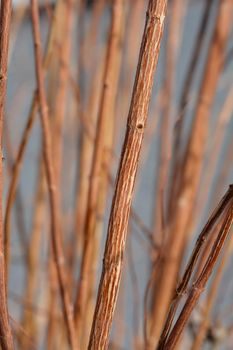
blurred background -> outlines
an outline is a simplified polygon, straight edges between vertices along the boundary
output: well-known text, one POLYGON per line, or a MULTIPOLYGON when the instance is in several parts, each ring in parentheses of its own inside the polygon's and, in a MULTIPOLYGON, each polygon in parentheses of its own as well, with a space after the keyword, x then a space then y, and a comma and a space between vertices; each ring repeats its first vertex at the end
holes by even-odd
MULTIPOLYGON (((232 1, 210 0, 169 0, 158 66, 155 76, 148 120, 141 153, 130 219, 122 279, 112 329, 109 349, 155 349, 169 307, 163 299, 164 287, 167 292, 180 278, 200 231, 232 181, 233 169, 233 63, 232 1), (176 270, 165 269, 172 236, 179 236, 177 259, 172 262, 176 270), (173 273, 173 282, 162 288, 164 278, 173 273), (166 305, 162 311, 160 304, 166 305)), ((18 349, 64 349, 68 347, 50 242, 50 211, 42 155, 42 135, 39 115, 35 103, 36 83, 30 2, 18 0, 13 2, 10 40, 7 99, 3 132, 5 233, 10 236, 10 251, 8 271, 9 287, 8 293, 10 320, 18 349)), ((91 169, 102 96, 107 49, 111 26, 113 0, 57 0, 56 2, 40 1, 40 26, 43 45, 45 82, 53 146, 53 156, 59 191, 59 220, 67 274, 67 287, 75 305, 85 236, 85 225, 91 169)), ((102 265, 103 253, 115 179, 123 142, 145 20, 148 0, 125 0, 121 2, 120 25, 117 50, 114 57, 112 96, 106 113, 99 187, 95 216, 95 225, 89 283, 88 302, 81 328, 81 348, 86 350, 102 265)), ((233 349, 232 329, 233 317, 232 238, 229 238, 208 284, 192 314, 178 347, 182 349, 233 349)), ((212 241, 210 237, 200 259, 205 259, 212 241)))

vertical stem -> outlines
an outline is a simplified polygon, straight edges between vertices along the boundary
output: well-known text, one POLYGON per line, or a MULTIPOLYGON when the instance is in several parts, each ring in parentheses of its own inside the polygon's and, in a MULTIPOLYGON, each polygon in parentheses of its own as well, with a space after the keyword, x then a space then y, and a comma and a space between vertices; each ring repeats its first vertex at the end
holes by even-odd
MULTIPOLYGON (((54 156, 56 160, 55 165, 55 173, 57 180, 57 185, 59 189, 61 184, 62 156, 62 144, 63 128, 64 120, 66 109, 66 103, 69 73, 68 70, 70 58, 71 46, 72 31, 73 19, 73 0, 69 0, 62 3, 61 11, 60 26, 60 38, 55 38, 58 40, 55 44, 58 50, 57 51, 59 55, 59 64, 58 77, 55 101, 54 122, 54 133, 53 137, 54 151, 54 156)), ((59 197, 61 197, 61 193, 59 193, 59 197)))
POLYGON ((52 150, 52 141, 48 115, 48 111, 44 85, 44 74, 42 62, 41 41, 40 35, 39 14, 37 0, 31 0, 31 9, 35 50, 35 65, 38 93, 39 107, 42 127, 43 135, 43 147, 45 167, 47 181, 48 185, 51 214, 51 225, 52 245, 54 254, 56 269, 58 276, 59 285, 62 301, 65 320, 68 334, 68 338, 72 349, 78 349, 77 345, 73 319, 73 313, 71 301, 66 286, 66 273, 64 267, 65 261, 63 252, 62 241, 60 234, 59 219, 59 210, 57 194, 56 181, 54 169, 52 150))
POLYGON ((167 1, 163 0, 150 0, 148 6, 146 22, 140 50, 139 59, 131 103, 128 117, 126 134, 122 151, 110 216, 104 256, 102 274, 99 286, 97 301, 92 327, 89 344, 89 349, 106 349, 109 341, 109 334, 118 294, 120 282, 127 230, 134 186, 145 126, 148 114, 149 103, 151 95, 154 76, 160 50, 160 46, 164 23, 167 1))
MULTIPOLYGON (((100 137, 102 151, 98 158, 94 158, 94 162, 99 162, 100 167, 94 178, 98 175, 98 194, 92 193, 96 195, 94 199, 96 202, 94 206, 95 210, 92 210, 90 216, 90 208, 92 208, 93 199, 88 204, 88 222, 93 220, 92 235, 92 245, 89 266, 89 282, 87 292, 87 302, 85 310, 84 326, 82 330, 83 337, 87 342, 84 346, 86 349, 89 338, 91 323, 93 317, 95 302, 95 293, 96 279, 98 268, 98 260, 103 228, 104 215, 106 203, 107 194, 110 183, 109 182, 109 175, 112 163, 112 156, 113 138, 115 122, 115 106, 118 87, 122 49, 122 36, 124 29, 124 0, 118 0, 113 8, 113 22, 111 31, 112 45, 111 54, 109 53, 107 62, 108 68, 108 72, 106 71, 102 84, 103 88, 100 104, 99 119, 103 119, 103 127, 102 134, 97 135, 96 140, 100 137), (106 82, 108 86, 106 89, 106 82)), ((93 186, 93 181, 89 182, 93 186)), ((97 186, 97 180, 94 185, 97 186)), ((93 187, 89 190, 93 191, 93 187)))
MULTIPOLYGON (((5 218, 4 223, 4 230, 5 250, 6 270, 8 270, 10 261, 10 251, 11 229, 11 214, 15 199, 18 183, 24 157, 29 140, 36 117, 37 116, 38 104, 37 92, 35 92, 32 100, 29 113, 27 122, 23 132, 19 147, 18 148, 16 158, 14 163, 12 176, 10 181, 6 204, 5 218)), ((62 0, 57 0, 56 6, 48 37, 46 52, 44 56, 43 65, 46 70, 50 59, 52 50, 54 47, 54 34, 56 29, 57 23, 56 16, 57 18, 57 13, 61 5, 62 0)))
POLYGON ((3 177, 2 154, 2 140, 3 122, 5 102, 6 95, 7 81, 8 56, 9 40, 10 32, 11 10, 11 5, 12 5, 10 0, 1 0, 0 27, 0 343, 3 350, 8 350, 13 349, 13 342, 11 330, 9 322, 7 300, 6 289, 7 291, 7 284, 5 272, 5 266, 3 228, 2 203, 3 189, 3 177))
MULTIPOLYGON (((156 168, 157 174, 156 192, 154 206, 154 227, 153 231, 154 235, 154 239, 157 244, 162 246, 165 235, 164 234, 168 218, 167 204, 168 184, 168 179, 169 169, 171 162, 171 152, 172 148, 171 135, 171 129, 173 113, 173 103, 175 92, 175 82, 178 53, 180 46, 181 31, 183 24, 183 20, 185 9, 187 5, 186 1, 180 0, 173 0, 170 4, 168 11, 170 14, 168 24, 168 37, 166 43, 166 55, 164 69, 164 80, 162 88, 162 107, 160 132, 159 147, 159 160, 156 168)), ((159 281, 159 268, 160 264, 158 264, 157 275, 158 279, 155 279, 152 295, 151 325, 156 324, 152 319, 157 317, 157 306, 154 302, 156 299, 156 286, 159 281)), ((155 274, 153 265, 151 274, 155 274)), ((152 338, 154 330, 152 326, 151 333, 152 338)), ((149 342, 147 346, 149 349, 149 342)))
POLYGON ((182 88, 181 97, 179 105, 178 116, 175 127, 174 132, 174 140, 173 144, 174 154, 172 154, 171 165, 171 182, 169 194, 170 194, 169 203, 170 215, 172 215, 172 206, 176 201, 176 197, 178 186, 181 167, 181 142, 184 125, 185 115, 187 107, 191 89, 192 83, 194 78, 197 65, 199 61, 200 54, 201 54, 205 36, 207 32, 208 24, 211 17, 211 10, 215 1, 210 0, 206 0, 205 5, 195 43, 193 49, 192 56, 188 68, 184 83, 182 88))
MULTIPOLYGON (((28 253, 27 256, 27 273, 24 292, 25 300, 32 305, 36 299, 36 293, 38 289, 39 273, 39 269, 41 240, 42 233, 45 216, 45 208, 46 210, 45 193, 46 189, 45 184, 45 177, 42 158, 40 162, 39 170, 35 200, 35 207, 32 227, 31 236, 29 244, 27 248, 28 253)), ((34 344, 37 344, 38 328, 37 315, 31 310, 26 308, 23 311, 21 322, 23 328, 26 333, 30 334, 30 338, 32 339, 34 344)), ((21 348, 25 350, 30 350, 30 344, 25 336, 21 334, 19 340, 21 348)))
POLYGON ((80 276, 76 298, 75 313, 76 326, 78 331, 82 331, 81 326, 87 312, 88 300, 88 293, 93 275, 91 272, 95 246, 95 241, 94 237, 96 229, 96 225, 99 193, 101 184, 101 172, 104 159, 104 152, 108 138, 107 134, 111 132, 110 128, 112 122, 108 119, 113 118, 112 108, 115 102, 116 96, 119 73, 118 54, 120 43, 122 27, 123 5, 123 0, 114 0, 112 7, 112 18, 106 57, 103 82, 96 132, 96 136, 90 175, 90 181, 84 231, 84 247, 81 264, 80 276))

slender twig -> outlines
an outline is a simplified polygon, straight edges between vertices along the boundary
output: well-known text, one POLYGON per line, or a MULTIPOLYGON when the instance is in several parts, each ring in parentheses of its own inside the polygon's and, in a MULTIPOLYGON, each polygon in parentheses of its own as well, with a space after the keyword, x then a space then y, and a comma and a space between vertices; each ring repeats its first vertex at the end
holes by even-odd
POLYGON ((202 250, 202 248, 206 241, 212 229, 217 221, 229 205, 232 200, 233 191, 233 187, 231 185, 228 190, 210 217, 199 236, 192 254, 186 268, 181 282, 177 288, 174 295, 167 318, 160 340, 160 345, 161 349, 165 343, 173 321, 179 302, 181 298, 186 292, 188 284, 199 256, 202 250))
MULTIPOLYGON (((27 263, 27 277, 25 285, 24 294, 25 298, 29 304, 33 304, 36 298, 36 293, 38 286, 39 275, 40 249, 37 248, 41 246, 41 239, 44 221, 46 205, 45 198, 45 194, 46 190, 45 185, 45 177, 42 159, 41 159, 39 172, 37 184, 37 189, 35 199, 35 206, 32 229, 31 234, 31 238, 28 246, 27 263)), ((33 312, 24 306, 23 310, 21 322, 25 331, 29 334, 35 344, 37 344, 38 327, 37 320, 37 313, 33 312)), ((28 342, 25 343, 25 337, 19 337, 19 341, 23 349, 28 350, 30 349, 28 342)))
POLYGON ((203 291, 208 280, 212 272, 214 267, 223 247, 223 245, 231 229, 232 224, 233 220, 233 208, 232 197, 231 199, 231 204, 228 210, 225 218, 219 233, 215 241, 212 249, 206 262, 204 267, 196 281, 193 284, 191 290, 183 308, 166 342, 163 347, 161 347, 158 349, 170 350, 174 349, 176 346, 193 309, 195 306, 200 296, 203 291))
POLYGON ((202 306, 203 310, 201 314, 202 314, 202 319, 199 327, 198 328, 191 350, 197 350, 201 349, 203 343, 207 335, 208 329, 210 325, 210 314, 216 298, 221 282, 222 275, 226 264, 232 251, 232 237, 228 245, 225 250, 220 263, 217 270, 212 282, 211 283, 204 305, 202 306))
MULTIPOLYGON (((18 190, 16 197, 16 200, 15 205, 16 203, 15 213, 17 222, 18 230, 18 234, 20 242, 21 248, 22 250, 26 250, 27 242, 25 217, 24 216, 24 205, 21 191, 18 190)), ((7 121, 7 119, 5 119, 4 128, 4 143, 6 155, 7 171, 8 169, 9 176, 11 176, 14 169, 14 158, 15 156, 13 148, 12 141, 10 137, 10 132, 9 127, 7 121)))
POLYGON ((209 156, 206 162, 205 169, 205 173, 203 174, 199 188, 200 195, 198 197, 198 202, 196 206, 196 213, 193 215, 198 215, 204 211, 204 203, 206 203, 206 199, 211 192, 209 190, 210 186, 209 185, 215 176, 218 169, 217 163, 219 159, 221 152, 222 145, 224 144, 224 139, 226 138, 229 124, 230 124, 231 114, 233 107, 232 95, 233 93, 233 87, 231 87, 228 92, 223 106, 219 114, 218 120, 217 122, 216 129, 213 135, 213 140, 210 146, 209 156))
POLYGON ((156 325, 153 337, 153 347, 158 342, 160 335, 174 290, 183 251, 187 244, 190 233, 190 228, 193 222, 193 212, 202 169, 205 152, 205 147, 208 134, 211 107, 213 103, 220 75, 224 61, 224 50, 226 47, 231 28, 233 13, 233 1, 219 2, 219 9, 209 50, 204 72, 195 114, 192 125, 182 167, 182 178, 176 200, 176 205, 167 229, 168 235, 166 246, 167 253, 163 262, 160 275, 160 283, 156 295, 157 301, 157 318, 153 320, 156 325))
POLYGON ((42 127, 43 135, 43 147, 46 176, 48 185, 51 214, 51 226, 52 244, 58 278, 64 313, 67 329, 69 342, 73 349, 78 349, 77 345, 73 319, 72 305, 71 302, 70 297, 66 288, 66 273, 64 269, 64 264, 65 262, 62 245, 62 240, 60 235, 59 218, 59 209, 58 205, 56 183, 53 164, 51 132, 49 124, 48 111, 44 86, 44 74, 42 62, 41 42, 40 33, 39 17, 38 4, 36 0, 32 0, 31 4, 33 31, 35 50, 35 65, 38 93, 39 107, 42 127))
MULTIPOLYGON (((69 66, 71 47, 72 28, 73 22, 73 4, 72 0, 65 1, 67 2, 62 2, 61 12, 60 34, 58 49, 57 51, 58 55, 59 65, 57 86, 55 100, 53 127, 54 129, 53 141, 54 147, 54 156, 56 160, 55 165, 55 172, 57 180, 57 185, 60 189, 61 180, 62 158, 62 148, 63 150, 62 138, 64 125, 64 120, 66 108, 67 91, 69 79, 69 72, 67 68, 69 66)), ((59 193, 59 197, 61 197, 61 193, 59 193)))
POLYGON ((176 150, 172 156, 171 163, 172 173, 171 178, 170 201, 169 206, 171 216, 172 214, 172 207, 176 198, 179 176, 181 168, 181 161, 182 141, 181 143, 184 125, 185 118, 190 92, 196 69, 202 49, 205 37, 205 33, 207 33, 207 29, 211 13, 211 7, 213 7, 214 2, 211 0, 205 0, 205 6, 200 23, 199 29, 197 35, 196 40, 194 44, 192 55, 188 68, 184 83, 182 89, 178 113, 178 117, 175 124, 174 133, 173 149, 176 150))
MULTIPOLYGON (((6 250, 6 270, 10 269, 9 268, 10 258, 10 253, 11 215, 12 209, 14 204, 17 187, 20 174, 24 157, 29 140, 36 117, 38 109, 37 91, 35 91, 31 104, 27 122, 24 129, 19 147, 18 148, 16 157, 15 162, 13 168, 13 172, 10 183, 7 197, 4 224, 4 235, 6 250)), ((57 3, 54 17, 50 27, 46 51, 44 58, 43 64, 45 68, 47 68, 51 55, 53 47, 54 37, 54 33, 56 26, 56 13, 61 5, 61 0, 59 0, 57 3)))
MULTIPOLYGON (((172 111, 175 88, 175 76, 178 54, 178 50, 180 46, 181 29, 183 28, 184 13, 187 5, 186 1, 177 0, 173 0, 168 8, 169 16, 166 45, 166 58, 164 66, 164 79, 162 88, 163 98, 162 97, 161 115, 159 145, 159 154, 158 165, 156 168, 156 184, 155 189, 153 233, 155 241, 159 246, 164 239, 165 229, 168 220, 167 205, 166 206, 169 174, 169 168, 172 160, 171 159, 172 142, 171 137, 171 128, 173 117, 172 111)), ((156 330, 157 325, 158 307, 156 302, 162 302, 153 297, 156 293, 157 288, 155 287, 152 295, 151 330, 151 337, 156 330)), ((157 277, 154 281, 156 286, 157 282, 157 277)), ((154 348, 153 340, 152 343, 152 348, 154 348)), ((150 348, 148 343, 146 348, 150 348)), ((156 274, 159 275, 159 269, 156 274)))
POLYGON ((98 199, 100 188, 101 180, 100 176, 104 154, 104 146, 106 145, 107 133, 110 132, 107 128, 109 123, 108 118, 113 118, 112 108, 115 102, 117 87, 119 73, 118 52, 120 45, 123 8, 123 4, 122 0, 114 0, 112 7, 112 19, 109 37, 104 74, 102 91, 98 119, 96 132, 95 147, 94 149, 90 175, 90 181, 86 214, 84 232, 84 245, 81 266, 80 276, 76 298, 75 315, 76 326, 80 331, 81 322, 84 318, 84 315, 87 311, 87 307, 88 285, 90 285, 91 275, 91 265, 93 257, 94 241, 98 204, 98 199))
POLYGON ((2 153, 2 139, 3 121, 5 104, 7 81, 8 57, 9 40, 10 32, 11 10, 12 5, 10 0, 1 1, 0 22, 0 152, 1 156, 0 163, 0 302, 0 343, 3 350, 9 350, 13 349, 13 342, 10 324, 9 325, 8 311, 6 289, 7 291, 7 282, 5 266, 4 236, 3 225, 2 203, 3 189, 3 176, 2 153))
POLYGON ((75 217, 75 244, 73 244, 72 251, 71 264, 73 267, 75 258, 78 250, 79 253, 82 251, 84 239, 84 232, 85 220, 87 208, 89 185, 90 185, 89 176, 90 172, 93 153, 94 145, 94 128, 96 123, 97 115, 96 109, 99 104, 101 89, 100 87, 101 85, 103 73, 103 64, 100 59, 100 64, 98 64, 93 76, 92 83, 90 89, 90 94, 88 100, 88 107, 86 112, 82 111, 79 113, 81 121, 85 120, 89 122, 91 128, 87 129, 84 123, 82 123, 83 131, 81 135, 81 139, 79 167, 78 170, 79 174, 77 187, 75 217))

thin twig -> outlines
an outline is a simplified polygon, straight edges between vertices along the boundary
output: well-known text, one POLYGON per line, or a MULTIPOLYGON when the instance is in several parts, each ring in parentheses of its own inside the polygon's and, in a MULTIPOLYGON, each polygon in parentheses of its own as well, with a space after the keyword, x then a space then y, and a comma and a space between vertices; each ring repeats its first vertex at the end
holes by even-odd
POLYGON ((9 350, 13 349, 13 342, 10 324, 9 324, 7 300, 6 289, 7 291, 7 282, 5 266, 4 238, 3 223, 2 207, 3 185, 3 176, 2 153, 2 140, 3 120, 4 114, 6 93, 7 81, 8 57, 9 39, 10 33, 11 11, 11 7, 12 5, 10 0, 1 1, 0 24, 0 156, 1 154, 0 161, 0 316, 0 343, 3 350, 9 350))
POLYGON ((161 350, 164 343, 165 344, 168 334, 171 328, 172 323, 180 300, 182 296, 186 293, 188 284, 190 280, 192 274, 198 258, 200 255, 202 248, 206 241, 212 229, 217 221, 229 205, 232 198, 233 192, 233 188, 231 185, 228 190, 210 217, 208 221, 204 227, 198 238, 194 249, 186 268, 181 282, 177 288, 174 295, 163 331, 160 340, 160 344, 161 350))
POLYGON ((163 347, 159 348, 165 350, 171 350, 175 348, 178 341, 191 314, 191 313, 204 289, 207 282, 211 274, 222 249, 224 243, 230 231, 232 225, 233 219, 233 204, 231 198, 231 203, 230 207, 227 212, 225 219, 211 251, 204 267, 196 281, 194 282, 186 302, 166 342, 163 347))
POLYGON ((57 197, 56 180, 54 172, 52 149, 52 143, 51 134, 48 115, 48 111, 44 86, 44 74, 42 62, 41 41, 40 34, 39 13, 37 0, 32 0, 31 4, 33 31, 35 50, 35 66, 37 83, 40 114, 43 134, 43 147, 46 176, 48 185, 51 214, 51 226, 52 244, 55 261, 56 269, 58 276, 59 285, 63 306, 65 320, 68 334, 68 338, 72 349, 78 349, 76 338, 73 317, 73 313, 71 301, 66 286, 66 273, 64 269, 65 260, 62 245, 62 239, 60 235, 59 216, 59 210, 57 197))
POLYGON ((103 81, 99 112, 97 121, 95 145, 92 162, 90 176, 90 181, 84 231, 84 245, 81 263, 81 268, 76 299, 75 310, 75 317, 76 327, 80 332, 81 323, 84 319, 84 315, 87 311, 88 290, 88 286, 91 282, 91 265, 93 258, 93 251, 95 243, 96 220, 97 216, 98 202, 101 180, 100 176, 101 172, 102 164, 104 160, 104 148, 106 144, 107 133, 111 131, 107 129, 109 122, 108 118, 113 118, 113 113, 112 109, 115 103, 116 94, 119 74, 118 52, 120 47, 121 32, 122 26, 123 4, 122 0, 114 0, 112 6, 112 18, 109 37, 103 81))

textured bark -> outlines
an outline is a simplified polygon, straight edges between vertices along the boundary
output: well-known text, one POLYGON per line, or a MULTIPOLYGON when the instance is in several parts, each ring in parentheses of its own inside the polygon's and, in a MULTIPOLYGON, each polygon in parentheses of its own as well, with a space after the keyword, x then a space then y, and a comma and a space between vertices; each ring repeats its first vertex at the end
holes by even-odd
POLYGON ((119 117, 116 120, 116 126, 114 134, 114 138, 117 140, 119 136, 122 129, 125 125, 125 115, 127 115, 129 107, 129 102, 131 98, 132 91, 135 75, 135 71, 137 66, 138 54, 140 48, 142 31, 144 27, 144 16, 141 14, 144 14, 146 10, 147 2, 140 0, 128 0, 128 5, 129 11, 126 20, 125 33, 124 56, 122 68, 121 84, 121 88, 119 90, 119 98, 120 103, 117 103, 116 113, 119 117))
MULTIPOLYGON (((206 250, 206 245, 205 243, 211 236, 215 231, 216 223, 218 231, 222 225, 218 226, 219 222, 224 215, 223 214, 228 211, 232 201, 233 189, 231 185, 228 190, 218 205, 213 212, 200 234, 198 238, 192 254, 186 267, 182 280, 176 290, 174 294, 165 325, 162 334, 160 338, 159 348, 162 349, 167 339, 169 333, 181 298, 187 291, 188 284, 198 261, 201 262, 200 255, 203 250, 204 244, 206 250)), ((202 265, 197 274, 200 275, 203 265, 202 265)))
MULTIPOLYGON (((219 233, 215 241, 212 249, 203 269, 197 279, 193 284, 191 290, 183 308, 164 346, 158 349, 169 350, 175 349, 177 344, 191 314, 199 298, 205 287, 207 282, 210 277, 214 267, 221 252, 224 244, 231 230, 233 219, 233 203, 231 197, 230 207, 225 215, 225 218, 219 233)), ((232 194, 232 186, 231 188, 231 196, 232 194)))
POLYGON ((89 349, 106 349, 108 345, 110 329, 115 308, 119 289, 127 230, 134 186, 138 164, 139 157, 146 123, 153 82, 154 74, 158 59, 164 23, 166 6, 167 2, 163 0, 156 1, 150 0, 148 6, 146 23, 142 40, 137 71, 135 81, 127 123, 127 127, 117 178, 115 191, 112 204, 104 256, 102 274, 99 287, 95 312, 94 316, 89 344, 89 349))
POLYGON ((216 90, 220 73, 224 64, 225 49, 231 28, 232 18, 233 1, 220 1, 217 19, 212 40, 209 51, 198 102, 195 116, 186 153, 184 164, 182 170, 182 180, 180 181, 181 187, 176 199, 176 206, 172 215, 172 220, 168 228, 168 237, 166 253, 161 269, 160 278, 156 299, 157 316, 153 322, 153 336, 151 345, 155 347, 158 341, 165 319, 166 315, 175 285, 179 268, 182 251, 185 244, 188 238, 188 233, 187 231, 190 226, 193 211, 202 168, 204 155, 209 123, 210 113, 216 90))

